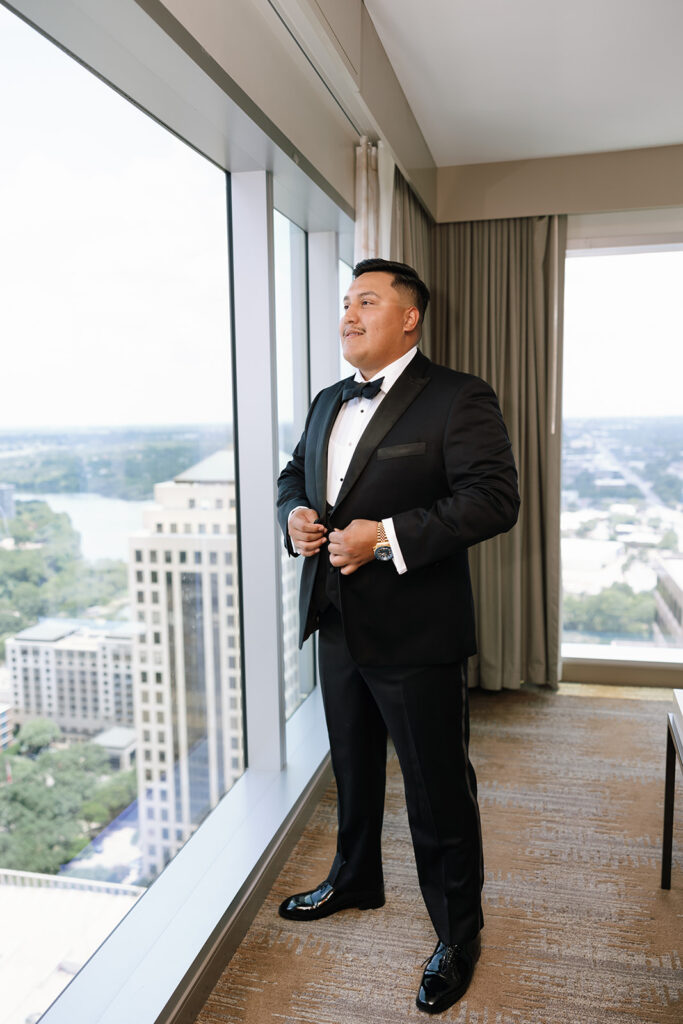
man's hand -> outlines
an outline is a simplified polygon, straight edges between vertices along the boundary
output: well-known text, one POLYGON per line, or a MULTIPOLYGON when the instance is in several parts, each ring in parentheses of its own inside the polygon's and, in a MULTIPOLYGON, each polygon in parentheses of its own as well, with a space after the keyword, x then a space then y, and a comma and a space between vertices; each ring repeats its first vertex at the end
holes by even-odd
POLYGON ((321 524, 315 522, 319 515, 313 508, 301 508, 295 509, 288 521, 288 532, 294 548, 298 553, 307 557, 316 554, 326 541, 326 528, 321 524))
POLYGON ((340 568, 342 574, 347 575, 354 572, 363 565, 373 560, 374 556, 374 549, 377 539, 377 521, 358 519, 352 521, 344 530, 333 530, 329 535, 329 547, 330 561, 333 566, 340 568))

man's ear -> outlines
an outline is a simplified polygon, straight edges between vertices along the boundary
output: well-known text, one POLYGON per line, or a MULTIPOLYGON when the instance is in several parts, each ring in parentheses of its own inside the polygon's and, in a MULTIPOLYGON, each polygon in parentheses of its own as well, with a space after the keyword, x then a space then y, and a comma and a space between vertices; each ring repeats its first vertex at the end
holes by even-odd
POLYGON ((411 306, 406 310, 404 320, 404 330, 407 332, 412 332, 417 328, 419 321, 419 312, 416 306, 411 306))

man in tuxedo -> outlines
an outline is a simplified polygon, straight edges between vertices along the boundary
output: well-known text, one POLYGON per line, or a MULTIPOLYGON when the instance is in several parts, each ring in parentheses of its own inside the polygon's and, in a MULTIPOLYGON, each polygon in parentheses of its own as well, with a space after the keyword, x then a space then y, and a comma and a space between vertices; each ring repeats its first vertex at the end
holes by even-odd
POLYGON ((481 949, 483 864, 476 778, 468 754, 467 658, 476 652, 473 606, 468 566, 467 547, 510 529, 516 521, 519 503, 516 472, 510 444, 494 391, 479 378, 434 364, 416 349, 430 293, 412 267, 375 258, 356 265, 339 326, 344 358, 358 369, 355 375, 322 391, 312 403, 301 439, 278 481, 278 515, 289 554, 305 557, 300 590, 300 643, 318 629, 320 678, 338 797, 337 853, 325 882, 285 900, 278 910, 285 919, 311 921, 351 907, 370 909, 384 905, 381 847, 387 734, 392 737, 403 774, 407 807, 421 891, 438 938, 418 991, 417 1006, 428 1013, 442 1012, 465 994, 481 949))

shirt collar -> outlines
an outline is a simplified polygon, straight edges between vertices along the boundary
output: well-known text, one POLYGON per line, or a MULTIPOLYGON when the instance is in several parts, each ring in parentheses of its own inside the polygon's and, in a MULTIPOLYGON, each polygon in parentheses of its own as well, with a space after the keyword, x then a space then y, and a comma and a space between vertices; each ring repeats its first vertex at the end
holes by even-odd
MULTIPOLYGON (((410 349, 410 350, 393 362, 389 364, 371 378, 372 381, 382 377, 383 379, 380 391, 386 394, 417 353, 417 345, 410 349)), ((365 382, 365 378, 361 374, 360 370, 356 370, 354 380, 358 382, 365 382)))

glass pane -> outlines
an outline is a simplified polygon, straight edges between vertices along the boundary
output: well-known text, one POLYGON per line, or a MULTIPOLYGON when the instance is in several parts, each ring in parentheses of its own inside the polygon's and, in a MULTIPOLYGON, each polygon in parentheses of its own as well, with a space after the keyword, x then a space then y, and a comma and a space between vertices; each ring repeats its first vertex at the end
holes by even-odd
MULTIPOLYGON (((343 261, 339 259, 338 266, 339 300, 340 320, 343 313, 343 301, 352 280, 352 267, 343 261)), ((345 360, 342 353, 341 344, 339 344, 339 354, 340 380, 355 373, 355 368, 345 360)))
POLYGON ((683 333, 680 316, 680 285, 683 278, 683 251, 573 257, 566 262, 562 525, 564 643, 593 645, 595 656, 648 657, 683 660, 683 419, 681 415, 680 381, 683 377, 683 333))
MULTIPOLYGON (((302 431, 310 401, 308 348, 306 236, 304 231, 279 212, 274 210, 275 303, 277 358, 279 444, 281 469, 287 463, 302 431)), ((282 581, 285 708, 288 719, 315 685, 314 649, 311 637, 302 650, 298 649, 299 618, 298 611, 298 589, 303 559, 292 559, 283 547, 281 567, 282 581)))
MULTIPOLYGON (((39 874, 31 901, 15 903, 23 925, 36 908, 35 934, 61 936, 49 964, 68 958, 83 963, 244 769, 232 423, 226 191, 224 174, 0 6, 0 87, 5 97, 0 175, 0 281, 0 336, 7 341, 0 423, 0 718, 21 726, 0 760, 0 868, 12 869, 11 884, 27 894, 25 871, 39 874), (83 928, 80 900, 89 900, 90 927, 83 928), (61 875, 95 881, 65 888, 61 875)), ((42 1012, 70 977, 61 971, 41 1003, 20 989, 38 987, 40 963, 27 945, 27 961, 13 976, 10 1005, 26 1005, 26 1014, 42 1012)), ((3 918, 6 934, 23 933, 3 918)))

